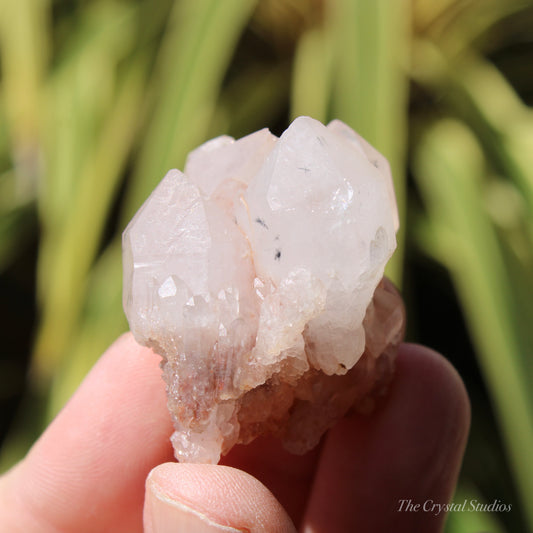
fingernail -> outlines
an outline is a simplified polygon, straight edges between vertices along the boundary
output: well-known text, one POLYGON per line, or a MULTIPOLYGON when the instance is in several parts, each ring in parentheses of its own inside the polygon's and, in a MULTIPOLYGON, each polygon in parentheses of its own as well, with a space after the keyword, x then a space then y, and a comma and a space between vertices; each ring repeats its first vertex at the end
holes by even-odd
POLYGON ((149 501, 152 533, 174 533, 183 531, 193 533, 243 533, 243 530, 220 524, 210 518, 203 513, 190 507, 182 502, 171 499, 159 486, 152 481, 149 492, 149 501))

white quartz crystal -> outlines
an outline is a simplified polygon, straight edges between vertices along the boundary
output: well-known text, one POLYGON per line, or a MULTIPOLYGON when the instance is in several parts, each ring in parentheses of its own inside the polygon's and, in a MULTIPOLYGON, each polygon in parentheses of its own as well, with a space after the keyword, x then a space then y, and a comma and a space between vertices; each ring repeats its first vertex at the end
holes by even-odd
MULTIPOLYGON (((278 138, 265 129, 236 141, 226 135, 209 141, 189 154, 184 173, 171 169, 125 229, 123 238, 124 258, 124 309, 137 342, 151 347, 163 357, 163 370, 168 392, 168 402, 176 430, 172 440, 179 461, 214 462, 234 444, 255 437, 253 430, 241 428, 250 390, 284 390, 319 372, 329 376, 346 374, 356 364, 368 345, 363 321, 388 260, 396 247, 398 216, 388 161, 344 123, 335 120, 326 127, 310 117, 300 117, 278 138)), ((284 401, 279 399, 260 420, 276 418, 271 411, 284 401)), ((293 403, 284 407, 288 413, 303 396, 292 393, 293 403)), ((255 424, 247 413, 246 424, 255 424)))

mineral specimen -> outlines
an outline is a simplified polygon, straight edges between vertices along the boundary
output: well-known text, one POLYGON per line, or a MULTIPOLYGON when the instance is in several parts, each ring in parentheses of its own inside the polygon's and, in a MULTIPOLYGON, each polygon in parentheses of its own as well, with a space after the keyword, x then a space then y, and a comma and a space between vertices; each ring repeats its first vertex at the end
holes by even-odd
POLYGON ((208 142, 189 154, 184 173, 171 169, 125 229, 123 237, 124 263, 124 309, 136 340, 162 356, 163 376, 167 385, 168 405, 176 430, 171 438, 178 461, 214 463, 236 443, 248 443, 262 433, 278 434, 288 449, 301 454, 315 445, 326 430, 353 406, 367 411, 390 379, 396 347, 403 335, 404 315, 400 296, 383 277, 384 267, 395 248, 398 218, 389 164, 375 149, 342 122, 333 120, 327 127, 309 117, 300 117, 277 139, 266 128, 236 141, 224 135, 208 142))

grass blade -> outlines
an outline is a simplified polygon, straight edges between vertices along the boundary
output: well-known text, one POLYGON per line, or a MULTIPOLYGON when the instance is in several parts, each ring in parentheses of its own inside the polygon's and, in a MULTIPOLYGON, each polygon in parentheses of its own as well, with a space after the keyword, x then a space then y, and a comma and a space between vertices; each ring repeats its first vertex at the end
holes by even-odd
POLYGON ((328 113, 330 101, 332 80, 331 71, 333 55, 331 30, 325 25, 321 27, 312 28, 303 34, 298 43, 293 66, 291 100, 291 120, 303 115, 310 116, 324 123, 328 121, 328 113))
POLYGON ((529 459, 533 444, 532 409, 528 392, 529 385, 521 368, 522 356, 514 323, 514 308, 507 288, 510 284, 494 230, 485 211, 481 186, 484 171, 482 154, 474 138, 468 130, 458 122, 443 121, 426 134, 418 150, 416 176, 430 214, 446 229, 435 236, 434 252, 449 269, 457 289, 478 354, 484 375, 493 396, 497 416, 504 438, 510 461, 530 524, 533 526, 533 513, 529 503, 533 498, 533 463, 529 459))
POLYGON ((394 179, 401 223, 398 239, 398 248, 388 266, 387 273, 397 284, 401 284, 405 223, 405 155, 407 134, 406 123, 407 97, 408 86, 405 71, 406 58, 409 44, 409 6, 405 0, 341 0, 335 4, 334 19, 336 90, 333 110, 335 115, 355 129, 389 159, 394 179))
POLYGON ((157 97, 157 101, 126 202, 123 218, 124 226, 170 168, 182 168, 188 152, 205 140, 220 86, 238 39, 255 5, 255 0, 206 0, 199 2, 195 0, 185 0, 176 3, 160 54, 157 79, 161 79, 161 85, 154 87, 157 97))
POLYGON ((50 5, 48 1, 22 0, 15 2, 8 0, 0 0, 0 51, 4 105, 7 121, 9 125, 12 147, 11 154, 17 177, 17 186, 19 193, 28 198, 36 195, 40 177, 41 163, 39 150, 40 138, 40 118, 42 114, 42 89, 47 68, 50 39, 48 29, 50 5))
POLYGON ((42 310, 42 318, 37 338, 33 360, 33 375, 36 380, 46 382, 65 353, 76 326, 85 296, 87 274, 95 258, 104 226, 134 138, 138 117, 133 111, 140 105, 145 72, 142 63, 130 68, 121 79, 116 79, 114 62, 122 56, 123 42, 113 34, 112 30, 128 32, 133 36, 133 19, 129 10, 117 18, 101 14, 110 25, 107 29, 98 27, 80 57, 66 72, 53 95, 56 107, 52 110, 62 115, 61 103, 56 98, 73 85, 80 90, 77 95, 86 107, 87 117, 77 113, 79 121, 72 125, 67 123, 66 130, 71 132, 76 160, 72 161, 72 155, 61 143, 49 145, 51 164, 47 175, 49 194, 42 198, 41 216, 44 229, 40 252, 38 277, 42 310), (79 69, 85 68, 93 74, 96 61, 101 85, 108 84, 108 92, 95 97, 83 87, 77 87, 79 69), (116 38, 115 42, 120 51, 109 46, 109 37, 116 38), (61 206, 57 203, 62 197, 65 201, 61 206))

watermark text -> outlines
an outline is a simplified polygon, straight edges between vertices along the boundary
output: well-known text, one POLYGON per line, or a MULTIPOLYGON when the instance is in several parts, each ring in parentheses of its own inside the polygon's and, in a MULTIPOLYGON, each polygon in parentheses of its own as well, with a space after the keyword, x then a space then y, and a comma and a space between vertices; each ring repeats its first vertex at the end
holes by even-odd
POLYGON ((506 504, 497 498, 492 503, 482 503, 475 499, 466 499, 462 502, 440 503, 430 499, 421 502, 417 502, 411 499, 400 499, 398 502, 397 512, 409 512, 416 513, 421 512, 433 514, 437 516, 442 513, 459 512, 490 512, 495 513, 510 512, 512 508, 512 504, 506 504))

